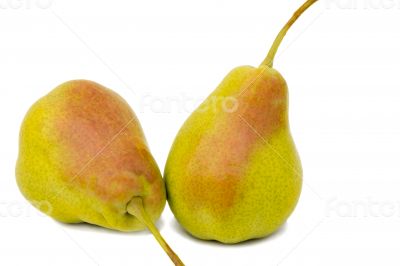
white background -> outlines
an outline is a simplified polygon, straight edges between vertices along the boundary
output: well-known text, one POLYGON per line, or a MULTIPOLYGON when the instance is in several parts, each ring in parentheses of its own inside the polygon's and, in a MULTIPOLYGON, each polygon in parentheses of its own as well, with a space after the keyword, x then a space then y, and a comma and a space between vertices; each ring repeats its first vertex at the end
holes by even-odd
MULTIPOLYGON (((303 0, 270 1, 262 0, 206 0, 198 1, 176 0, 120 1, 0 0, 0 119, 1 127, 0 152, 0 265, 170 265, 169 259, 148 232, 120 233, 86 225, 63 225, 41 214, 30 206, 20 194, 15 182, 14 171, 18 148, 18 135, 20 123, 31 104, 59 84, 70 79, 84 78, 96 81, 118 92, 129 102, 140 119, 153 154, 162 170, 175 134, 193 109, 210 93, 233 67, 245 64, 258 65, 264 58, 276 34, 303 0)), ((279 232, 268 238, 232 246, 196 240, 182 231, 167 206, 158 225, 163 235, 187 265, 399 265, 400 223, 400 50, 400 0, 325 0, 314 5, 292 28, 279 51, 275 66, 287 80, 290 93, 290 117, 292 132, 302 159, 304 171, 304 187, 297 209, 279 232)))

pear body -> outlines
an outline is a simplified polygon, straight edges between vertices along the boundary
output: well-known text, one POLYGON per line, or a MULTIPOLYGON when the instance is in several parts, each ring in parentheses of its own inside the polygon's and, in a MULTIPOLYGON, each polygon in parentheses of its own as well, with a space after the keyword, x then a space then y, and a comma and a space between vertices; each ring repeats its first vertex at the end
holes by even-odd
POLYGON ((287 85, 282 76, 274 69, 267 67, 256 68, 244 65, 231 71, 214 92, 194 111, 181 128, 172 146, 165 168, 165 178, 169 205, 178 221, 189 233, 198 238, 208 240, 215 240, 225 243, 236 243, 250 239, 264 237, 276 231, 286 220, 295 208, 300 194, 302 182, 302 173, 301 164, 289 130, 288 113, 287 85))
POLYGON ((64 83, 34 104, 28 112, 21 127, 19 153, 16 169, 17 183, 24 196, 34 205, 50 216, 62 222, 71 223, 85 222, 120 231, 132 231, 144 229, 145 225, 133 216, 127 213, 126 207, 133 197, 141 197, 146 211, 153 221, 159 217, 165 205, 166 197, 164 184, 159 169, 150 152, 138 120, 128 104, 116 93, 94 82, 83 80, 77 80, 64 83))

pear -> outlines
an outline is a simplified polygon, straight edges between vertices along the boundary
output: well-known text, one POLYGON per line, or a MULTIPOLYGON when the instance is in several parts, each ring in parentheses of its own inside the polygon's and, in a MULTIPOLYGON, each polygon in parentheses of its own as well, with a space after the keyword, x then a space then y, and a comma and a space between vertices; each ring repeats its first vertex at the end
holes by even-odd
POLYGON ((299 157, 290 133, 288 117, 288 99, 286 82, 279 72, 273 68, 273 60, 280 43, 290 27, 304 11, 317 0, 304 3, 279 33, 267 57, 258 68, 247 66, 238 67, 231 71, 213 93, 188 118, 178 133, 169 153, 164 173, 169 205, 179 223, 191 234, 199 239, 214 240, 225 243, 236 243, 251 239, 264 237, 276 231, 288 218, 298 202, 302 185, 302 169, 299 157))
POLYGON ((150 152, 139 121, 127 103, 116 93, 94 82, 83 80, 65 82, 35 103, 28 112, 21 127, 20 136, 19 155, 16 168, 17 183, 24 196, 37 207, 47 206, 40 209, 53 218, 64 223, 88 223, 111 229, 128 232, 142 230, 147 226, 176 265, 184 265, 163 239, 154 224, 163 211, 166 200, 165 186, 158 167, 150 152))

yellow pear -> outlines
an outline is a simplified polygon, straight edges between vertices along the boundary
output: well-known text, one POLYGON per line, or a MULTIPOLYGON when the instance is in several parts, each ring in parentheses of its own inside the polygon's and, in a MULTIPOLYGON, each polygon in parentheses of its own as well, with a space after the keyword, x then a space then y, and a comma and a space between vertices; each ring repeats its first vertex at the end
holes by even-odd
POLYGON ((158 167, 149 150, 138 119, 127 103, 116 93, 94 82, 82 80, 77 80, 64 83, 56 88, 32 106, 24 119, 20 133, 20 147, 16 170, 17 183, 24 196, 36 206, 47 206, 45 213, 57 220, 66 223, 78 223, 85 222, 120 231, 137 231, 148 227, 176 265, 184 265, 163 239, 153 223, 162 213, 166 199, 165 186, 158 167))
POLYGON ((272 67, 274 58, 280 43, 290 27, 304 11, 317 1, 313 0, 303 4, 279 33, 267 57, 259 67, 244 66, 233 69, 217 88, 193 114, 189 117, 180 130, 172 146, 165 169, 165 178, 169 205, 180 224, 191 234, 199 239, 216 240, 225 243, 234 243, 266 236, 274 232, 285 222, 296 206, 301 191, 302 181, 302 167, 289 130, 287 85, 282 76, 272 67))

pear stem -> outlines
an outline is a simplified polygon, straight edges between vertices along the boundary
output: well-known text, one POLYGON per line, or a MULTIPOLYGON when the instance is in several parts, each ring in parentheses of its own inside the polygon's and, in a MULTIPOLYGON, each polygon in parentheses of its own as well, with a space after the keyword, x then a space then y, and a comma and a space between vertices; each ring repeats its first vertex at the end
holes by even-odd
POLYGON ((130 202, 127 207, 128 213, 134 216, 148 228, 160 245, 164 250, 176 266, 184 266, 184 264, 176 254, 170 247, 164 239, 146 212, 144 208, 142 199, 139 197, 134 197, 130 202))
POLYGON ((318 0, 307 0, 293 15, 291 18, 280 31, 271 47, 269 52, 267 56, 261 64, 260 66, 264 66, 273 67, 273 62, 278 49, 283 39, 290 28, 305 11, 318 0))

